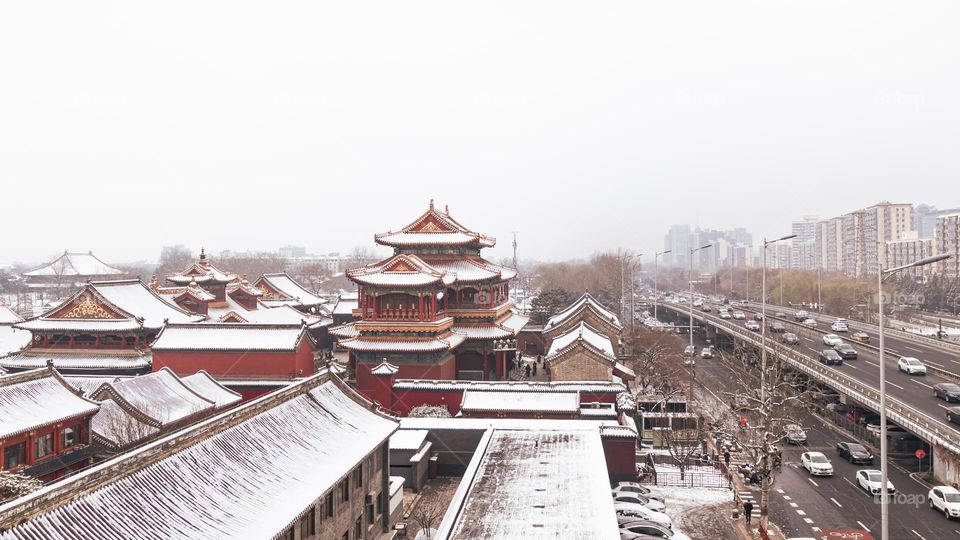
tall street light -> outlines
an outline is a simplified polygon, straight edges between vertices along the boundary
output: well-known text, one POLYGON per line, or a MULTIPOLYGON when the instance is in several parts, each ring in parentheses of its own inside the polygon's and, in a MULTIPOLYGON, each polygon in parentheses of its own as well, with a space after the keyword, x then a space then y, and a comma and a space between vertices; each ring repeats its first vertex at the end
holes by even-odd
MULTIPOLYGON (((689 345, 693 348, 693 296, 694 292, 693 287, 692 264, 693 256, 697 251, 712 247, 712 243, 696 248, 691 248, 688 264, 689 298, 689 345)), ((695 382, 695 363, 692 362, 690 366, 691 368, 691 382, 687 393, 690 397, 690 401, 692 401, 693 386, 695 382)), ((690 360, 693 361, 693 356, 690 360)))
MULTIPOLYGON (((767 396, 766 380, 767 376, 767 359, 766 336, 767 323, 766 312, 766 280, 767 248, 774 243, 795 238, 795 234, 768 241, 764 239, 763 243, 762 264, 762 287, 761 310, 761 375, 760 396, 761 406, 765 407, 767 396)), ((761 513, 761 522, 765 527, 768 510, 769 475, 764 475, 762 482, 761 513)), ((764 469, 768 470, 769 453, 764 442, 764 469)))
POLYGON ((880 373, 880 434, 881 456, 881 540, 889 540, 889 499, 886 487, 888 483, 888 471, 887 456, 888 450, 886 412, 886 380, 884 354, 885 350, 883 313, 884 297, 882 290, 882 285, 885 278, 895 273, 906 269, 924 266, 948 259, 951 255, 940 255, 924 258, 913 263, 885 270, 878 249, 878 272, 877 276, 878 292, 879 355, 880 373))
POLYGON ((672 253, 672 250, 667 250, 655 253, 655 263, 654 286, 654 318, 657 319, 658 294, 657 289, 658 260, 660 255, 672 253))

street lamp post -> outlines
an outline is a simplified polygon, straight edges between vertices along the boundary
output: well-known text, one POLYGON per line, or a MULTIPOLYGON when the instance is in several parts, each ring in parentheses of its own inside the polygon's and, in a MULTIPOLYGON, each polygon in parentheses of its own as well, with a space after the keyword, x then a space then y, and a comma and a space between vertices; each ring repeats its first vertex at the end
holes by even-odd
MULTIPOLYGON (((766 280, 767 248, 774 243, 794 238, 797 235, 789 235, 780 238, 768 241, 765 238, 763 242, 762 265, 761 330, 761 376, 760 395, 761 407, 766 401, 767 356, 766 339, 767 322, 766 313, 766 280)), ((765 475, 762 479, 761 512, 761 522, 765 527, 768 510, 769 475, 765 475)), ((763 457, 765 470, 770 470, 768 461, 770 457, 766 447, 766 437, 764 443, 764 452, 763 457)))
POLYGON ((881 468, 881 540, 889 540, 889 499, 887 490, 888 480, 888 467, 887 458, 888 450, 886 412, 886 379, 884 355, 885 351, 883 310, 884 302, 884 295, 882 289, 883 280, 888 276, 905 269, 924 266, 950 258, 950 255, 941 255, 925 258, 910 264, 886 270, 883 269, 882 260, 878 249, 878 271, 877 275, 878 293, 879 360, 880 368, 880 426, 881 468))
MULTIPOLYGON (((701 250, 711 247, 713 244, 709 244, 696 248, 690 249, 690 254, 688 262, 689 299, 689 343, 690 347, 693 347, 693 286, 692 266, 693 254, 701 250)), ((688 395, 692 398, 693 387, 695 380, 695 363, 691 363, 691 380, 690 387, 688 390, 688 395)))
POLYGON ((657 318, 658 295, 657 288, 658 262, 659 256, 667 254, 672 253, 672 250, 666 250, 664 251, 655 253, 655 263, 654 286, 654 318, 657 318))

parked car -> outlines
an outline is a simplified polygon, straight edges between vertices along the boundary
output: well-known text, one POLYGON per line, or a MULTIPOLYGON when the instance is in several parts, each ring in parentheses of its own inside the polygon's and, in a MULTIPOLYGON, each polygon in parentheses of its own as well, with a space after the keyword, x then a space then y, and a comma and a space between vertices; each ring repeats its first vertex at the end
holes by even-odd
POLYGON ((865 343, 870 341, 870 336, 866 333, 862 331, 858 331, 850 334, 850 339, 852 339, 860 342, 865 343))
POLYGON ((835 334, 825 334, 822 338, 823 344, 832 347, 839 345, 843 343, 842 338, 841 338, 835 334))
POLYGON ((960 385, 952 383, 940 383, 933 385, 933 393, 935 398, 942 399, 948 402, 956 401, 960 401, 960 385))
POLYGON ((795 333, 787 332, 782 335, 782 341, 787 344, 795 344, 799 343, 799 338, 795 333))
POLYGON ((804 319, 802 324, 804 324, 804 325, 812 328, 816 328, 817 327, 817 323, 815 319, 811 318, 806 318, 808 319, 804 319))
POLYGON ((775 322, 769 325, 769 330, 774 333, 785 333, 786 329, 784 324, 779 322, 775 322))
POLYGON ((808 311, 804 311, 803 310, 795 312, 794 317, 795 321, 803 321, 809 317, 808 311))
POLYGON ((682 533, 645 520, 639 520, 620 524, 621 540, 657 539, 684 540, 690 540, 690 537, 682 533))
MULTIPOLYGON (((880 495, 882 488, 882 482, 881 471, 870 469, 857 470, 856 477, 858 485, 866 491, 874 495, 880 495)), ((886 487, 888 493, 895 493, 896 490, 892 482, 888 480, 886 487)))
POLYGON ((931 509, 938 511, 943 512, 945 517, 949 520, 955 517, 960 517, 960 491, 951 486, 935 486, 929 491, 928 495, 929 505, 931 509))
POLYGON ((901 357, 898 362, 898 369, 910 375, 926 375, 927 371, 927 367, 916 358, 912 357, 901 357))
POLYGON ((701 350, 700 357, 706 359, 711 359, 715 356, 711 347, 705 347, 701 350))
POLYGON ((651 510, 658 512, 665 512, 665 506, 663 502, 653 499, 648 498, 642 495, 634 493, 613 493, 614 502, 628 503, 641 505, 651 510))
POLYGON ((845 343, 841 343, 833 347, 844 360, 854 360, 858 358, 858 352, 849 344, 845 343))
POLYGON ((689 345, 684 348, 683 355, 687 357, 692 357, 696 352, 696 347, 692 345, 689 345))
POLYGON ((819 357, 819 361, 827 365, 843 365, 843 359, 838 352, 833 349, 825 349, 821 351, 819 357))
POLYGON ((801 456, 801 466, 814 476, 832 476, 834 472, 833 466, 827 457, 822 452, 804 452, 801 456))
POLYGON ((960 406, 947 407, 945 413, 947 421, 956 424, 960 424, 960 406))
POLYGON ((874 462, 874 456, 864 446, 857 443, 847 442, 839 442, 836 447, 838 455, 854 464, 868 464, 872 465, 874 462))
POLYGON ((624 502, 614 502, 615 512, 620 516, 629 516, 638 519, 648 520, 663 526, 672 528, 672 520, 666 514, 652 510, 642 505, 624 502))
POLYGON ((745 323, 745 328, 752 331, 760 331, 760 326, 756 321, 750 320, 745 323))
MULTIPOLYGON (((869 423, 865 426, 867 431, 879 438, 881 430, 881 425, 878 421, 877 423, 869 423)), ((906 433, 905 429, 899 426, 889 423, 887 425, 887 433, 906 433)))
POLYGON ((612 486, 612 490, 616 492, 637 493, 651 499, 655 499, 664 502, 663 496, 653 494, 653 492, 647 487, 641 484, 634 482, 621 481, 612 486))
POLYGON ((807 437, 805 432, 799 425, 793 424, 789 424, 784 427, 784 438, 787 443, 800 445, 807 443, 807 437))
POLYGON ((849 329, 846 323, 838 322, 834 322, 831 326, 831 330, 835 332, 847 332, 849 329))
POLYGON ((739 320, 743 320, 745 319, 745 315, 743 311, 741 311, 737 310, 733 312, 733 319, 739 320))

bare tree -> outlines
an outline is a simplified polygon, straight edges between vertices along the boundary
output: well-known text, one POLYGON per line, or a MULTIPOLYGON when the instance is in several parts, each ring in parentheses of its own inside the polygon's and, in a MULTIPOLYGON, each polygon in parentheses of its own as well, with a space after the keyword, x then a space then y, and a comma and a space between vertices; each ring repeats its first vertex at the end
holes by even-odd
POLYGON ((425 538, 431 538, 435 525, 439 525, 439 521, 446 512, 447 506, 441 497, 433 491, 428 484, 421 492, 420 496, 411 503, 407 508, 406 514, 419 526, 425 538))
POLYGON ((33 477, 7 471, 0 471, 0 503, 27 495, 43 487, 43 483, 39 480, 33 477))
POLYGON ((681 480, 685 480, 685 473, 692 463, 694 457, 703 451, 705 436, 702 419, 698 418, 674 418, 672 428, 661 432, 661 436, 666 444, 669 454, 680 470, 681 480), (677 430, 677 423, 681 424, 677 430))
POLYGON ((408 415, 408 417, 415 418, 450 418, 452 416, 446 406, 432 405, 420 405, 413 408, 408 415))
POLYGON ((314 294, 320 291, 323 284, 330 279, 331 274, 326 265, 319 262, 312 261, 295 264, 289 270, 290 275, 314 294))

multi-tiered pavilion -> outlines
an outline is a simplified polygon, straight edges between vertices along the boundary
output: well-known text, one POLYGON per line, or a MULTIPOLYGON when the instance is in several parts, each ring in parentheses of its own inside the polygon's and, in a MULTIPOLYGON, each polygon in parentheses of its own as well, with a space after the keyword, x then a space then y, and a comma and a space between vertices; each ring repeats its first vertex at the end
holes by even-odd
POLYGON ((369 394, 377 385, 377 373, 394 371, 396 378, 451 380, 504 380, 513 366, 516 334, 527 323, 527 318, 514 312, 509 293, 509 281, 516 276, 516 270, 482 259, 481 249, 495 246, 495 239, 469 230, 454 219, 446 209, 439 211, 431 202, 428 210, 401 230, 374 235, 376 243, 395 249, 393 256, 383 261, 348 271, 346 276, 359 286, 359 307, 354 311, 359 320, 331 330, 331 334, 340 338, 340 344, 350 352, 350 371, 360 391, 369 394))

